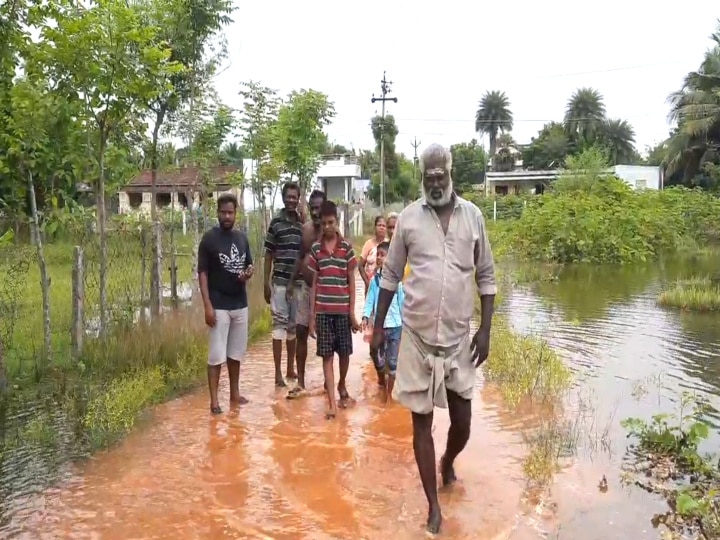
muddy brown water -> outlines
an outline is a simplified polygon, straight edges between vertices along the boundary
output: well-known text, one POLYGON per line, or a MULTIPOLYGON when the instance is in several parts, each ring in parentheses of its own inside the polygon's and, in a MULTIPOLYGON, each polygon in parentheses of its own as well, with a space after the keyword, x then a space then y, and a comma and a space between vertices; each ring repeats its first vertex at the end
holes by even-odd
MULTIPOLYGON (((356 403, 333 422, 323 420, 324 399, 319 395, 291 402, 274 389, 269 341, 253 345, 243 369, 242 386, 250 404, 217 417, 209 417, 204 389, 156 408, 151 418, 117 446, 77 465, 63 466, 57 453, 72 451, 70 445, 55 444, 55 453, 34 450, 30 456, 20 451, 0 468, 0 483, 5 484, 1 538, 201 539, 222 538, 273 539, 422 538, 426 506, 413 460, 410 415, 399 406, 381 402, 366 346, 357 335, 348 384, 356 403), (56 480, 52 488, 43 487, 49 477, 56 480)), ((653 513, 666 509, 663 502, 635 488, 621 487, 620 466, 627 442, 619 420, 629 416, 647 417, 661 410, 675 413, 680 392, 691 389, 711 399, 720 392, 720 318, 681 314, 657 308, 654 300, 666 281, 715 270, 719 259, 706 259, 689 264, 659 264, 638 268, 566 269, 555 283, 542 281, 513 289, 500 309, 518 330, 540 333, 562 354, 575 373, 575 385, 567 406, 567 416, 584 418, 576 452, 567 456, 548 493, 528 499, 521 464, 527 448, 522 434, 541 420, 540 411, 508 411, 494 388, 478 377, 471 442, 456 464, 461 481, 451 491, 440 492, 445 518, 442 539, 613 538, 658 538, 649 521, 653 513), (609 490, 601 493, 597 483, 605 475, 609 490)), ((435 441, 439 452, 444 445, 448 423, 445 411, 436 412, 435 441)), ((322 384, 320 363, 311 355, 309 362, 309 385, 318 391, 322 384)), ((706 444, 711 451, 719 446, 714 438, 706 444)))

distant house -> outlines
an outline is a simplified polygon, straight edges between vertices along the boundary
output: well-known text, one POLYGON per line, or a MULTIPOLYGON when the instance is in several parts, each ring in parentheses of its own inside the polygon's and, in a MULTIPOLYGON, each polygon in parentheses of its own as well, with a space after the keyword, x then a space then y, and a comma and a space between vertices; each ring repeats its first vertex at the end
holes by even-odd
POLYGON ((325 192, 328 200, 340 200, 344 202, 352 202, 355 196, 356 182, 361 176, 361 168, 358 156, 329 156, 320 166, 317 171, 314 184, 320 189, 325 192))
MULTIPOLYGON (((203 171, 198 167, 180 167, 157 172, 156 187, 156 203, 158 209, 171 208, 178 210, 186 209, 191 196, 196 208, 202 201, 203 171)), ((119 213, 124 214, 135 212, 149 213, 152 199, 151 180, 151 172, 148 168, 138 174, 129 184, 122 188, 119 194, 119 213)), ((233 192, 236 196, 240 196, 239 189, 233 187, 232 176, 241 169, 236 166, 219 166, 208 169, 210 179, 207 183, 212 189, 208 194, 208 198, 216 198, 220 194, 228 191, 233 192)))
MULTIPOLYGON (((529 193, 541 194, 545 187, 558 178, 564 171, 560 170, 528 170, 516 169, 509 171, 488 171, 485 176, 485 192, 487 196, 492 194, 501 195, 529 193)), ((614 175, 623 180, 634 189, 663 189, 664 183, 664 177, 662 168, 653 166, 616 165, 604 171, 609 175, 614 175)))

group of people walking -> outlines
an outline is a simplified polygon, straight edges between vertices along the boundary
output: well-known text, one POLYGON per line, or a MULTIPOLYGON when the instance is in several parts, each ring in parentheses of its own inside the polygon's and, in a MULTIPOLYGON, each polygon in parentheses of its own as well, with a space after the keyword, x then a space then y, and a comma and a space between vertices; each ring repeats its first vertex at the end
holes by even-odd
MULTIPOLYGON (((454 462, 469 440, 476 368, 487 358, 495 293, 494 262, 482 215, 478 207, 455 194, 451 178, 452 158, 450 151, 434 143, 419 157, 423 196, 399 213, 375 219, 375 236, 366 242, 357 258, 351 242, 340 233, 337 207, 320 191, 313 191, 308 201, 310 220, 305 224, 300 211, 300 186, 289 181, 282 188, 284 207, 270 223, 264 245, 264 294, 272 312, 272 341, 276 387, 286 387, 285 379, 297 379, 287 396, 290 400, 305 394, 305 376, 309 337, 316 339, 317 354, 322 360, 328 406, 325 418, 331 419, 351 400, 345 384, 353 348, 352 334, 363 329, 378 376, 378 384, 391 396, 412 412, 414 453, 429 506, 427 531, 438 533, 442 520, 438 497, 432 424, 434 407, 449 408, 450 420, 446 449, 438 465, 443 485, 456 481, 454 462), (365 285, 366 298, 360 322, 355 314, 357 268, 365 285), (480 296, 481 312, 479 329, 471 336, 470 322, 475 312, 475 291, 480 296), (336 397, 334 355, 340 358, 336 397), (282 363, 283 341, 287 352, 287 367, 283 378, 282 363)), ((208 379, 211 413, 222 413, 218 400, 218 383, 222 364, 228 362, 231 403, 243 404, 248 401, 239 394, 239 367, 246 351, 248 324, 246 283, 254 274, 253 259, 245 234, 233 228, 238 202, 231 194, 218 197, 218 227, 206 233, 199 246, 198 269, 206 323, 209 327, 208 379)))

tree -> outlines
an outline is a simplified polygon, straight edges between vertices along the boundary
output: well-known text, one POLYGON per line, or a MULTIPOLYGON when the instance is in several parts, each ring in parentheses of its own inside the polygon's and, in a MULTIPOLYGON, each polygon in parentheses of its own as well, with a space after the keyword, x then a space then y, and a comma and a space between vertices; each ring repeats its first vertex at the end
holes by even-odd
POLYGON ((243 107, 239 123, 244 133, 243 144, 255 164, 256 170, 250 172, 250 188, 265 218, 265 188, 272 179, 263 177, 263 173, 271 172, 272 167, 261 167, 262 163, 270 160, 275 137, 274 128, 278 118, 278 113, 281 103, 276 91, 263 85, 259 81, 250 81, 241 83, 241 89, 239 93, 243 98, 243 107))
MULTIPOLYGON (((107 0, 86 8, 71 7, 64 13, 58 12, 54 25, 46 24, 42 30, 45 57, 49 62, 49 77, 77 91, 85 106, 85 117, 94 133, 93 152, 97 161, 98 177, 95 190, 97 198, 97 217, 100 240, 100 321, 101 333, 106 329, 107 285, 106 182, 106 155, 111 135, 123 130, 135 129, 144 131, 145 125, 139 120, 146 112, 147 105, 170 88, 169 76, 177 70, 169 59, 171 51, 157 41, 158 28, 146 24, 137 4, 129 4, 120 0, 107 0)), ((159 267, 154 273, 157 279, 159 267)))
POLYGON ((606 119, 600 126, 597 139, 600 144, 608 149, 612 166, 621 163, 631 163, 636 161, 639 157, 634 147, 635 135, 633 127, 626 120, 612 119, 606 119))
POLYGON ((604 120, 606 111, 602 95, 596 90, 590 87, 577 89, 568 102, 564 119, 566 130, 571 139, 579 149, 593 144, 604 120))
MULTIPOLYGON (((232 3, 227 0, 153 0, 146 13, 147 20, 158 28, 157 38, 168 45, 170 52, 169 60, 173 68, 157 74, 161 77, 159 84, 162 90, 147 105, 154 115, 152 138, 150 150, 151 188, 151 219, 156 220, 156 199, 155 195, 157 174, 159 164, 158 143, 161 129, 168 115, 175 115, 179 108, 190 100, 197 85, 196 77, 203 72, 197 69, 203 62, 209 41, 214 38, 223 26, 231 22, 230 15, 233 10, 232 3)), ((214 64, 210 61, 204 71, 208 74, 213 71, 214 64)), ((188 199, 189 211, 193 211, 193 201, 188 199)))
POLYGON ((475 132, 482 134, 487 134, 489 138, 489 150, 491 159, 495 156, 497 145, 497 138, 500 133, 511 132, 513 125, 513 117, 510 107, 510 103, 509 99, 504 92, 496 90, 486 92, 481 99, 476 113, 475 124, 475 132))
POLYGON ((377 203, 381 200, 381 191, 379 169, 381 135, 384 139, 385 202, 389 203, 398 202, 408 202, 417 198, 419 190, 418 183, 413 174, 414 169, 413 162, 402 154, 396 153, 395 139, 399 131, 392 115, 386 115, 384 121, 381 116, 375 116, 371 121, 371 127, 376 146, 372 156, 366 150, 361 157, 361 168, 370 174, 371 182, 368 191, 368 197, 377 203))
POLYGON ((470 190, 472 185, 481 184, 484 180, 484 176, 488 157, 483 147, 479 145, 477 139, 473 139, 468 143, 461 143, 453 145, 450 148, 453 158, 452 165, 452 177, 455 188, 460 192, 466 191, 470 190))
POLYGON ((720 146, 720 22, 716 31, 711 37, 713 45, 706 53, 698 70, 690 73, 686 76, 682 88, 668 97, 671 104, 670 120, 677 124, 677 128, 667 142, 667 177, 691 186, 695 176, 701 173, 706 163, 719 164, 718 150, 720 146))
POLYGON ((561 167, 570 152, 570 142, 563 124, 556 122, 552 122, 545 125, 536 137, 532 139, 531 144, 523 151, 523 162, 525 167, 531 168, 537 170, 556 169, 561 167))
POLYGON ((292 179, 297 179, 303 194, 307 191, 320 163, 320 158, 327 146, 327 138, 323 130, 332 120, 335 114, 334 104, 321 92, 312 89, 291 92, 287 99, 279 109, 277 122, 273 128, 273 152, 285 173, 292 179))

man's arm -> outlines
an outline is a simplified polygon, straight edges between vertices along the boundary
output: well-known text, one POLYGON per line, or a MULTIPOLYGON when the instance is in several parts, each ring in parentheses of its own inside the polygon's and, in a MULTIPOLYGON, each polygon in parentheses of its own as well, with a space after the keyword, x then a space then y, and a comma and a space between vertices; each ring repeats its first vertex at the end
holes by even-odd
POLYGON ((209 295, 208 279, 209 263, 210 259, 209 255, 208 242, 207 237, 204 236, 199 244, 198 251, 198 273, 200 290, 204 308, 207 310, 212 308, 209 295))
POLYGON ((481 327, 485 330, 490 331, 494 309, 494 302, 497 291, 495 279, 494 266, 494 260, 482 213, 477 209, 478 218, 479 236, 474 248, 475 271, 475 277, 479 296, 481 303, 481 327))
POLYGON ((273 219, 269 226, 264 243, 264 249, 265 253, 264 258, 264 284, 269 285, 271 277, 275 250, 276 250, 276 236, 274 232, 275 220, 273 219))
POLYGON ((319 267, 318 262, 312 249, 312 247, 309 252, 308 261, 308 268, 313 272, 310 293, 310 320, 311 322, 315 320, 315 314, 316 308, 315 304, 316 300, 316 295, 317 283, 319 271, 319 267))
POLYGON ((400 282, 401 282, 408 255, 407 246, 407 236, 402 225, 402 220, 398 218, 397 222, 395 234, 389 248, 387 257, 383 265, 383 269, 378 297, 374 326, 376 331, 382 331, 388 310, 400 282))
POLYGON ((350 315, 353 321, 355 319, 356 289, 355 272, 357 265, 357 261, 355 253, 351 245, 347 253, 347 276, 350 299, 349 298, 350 306, 350 315))
POLYGON ((308 238, 309 233, 305 224, 302 228, 301 240, 299 253, 292 270, 289 283, 292 284, 297 280, 298 273, 300 272, 301 265, 308 252, 308 245, 311 245, 308 238))

